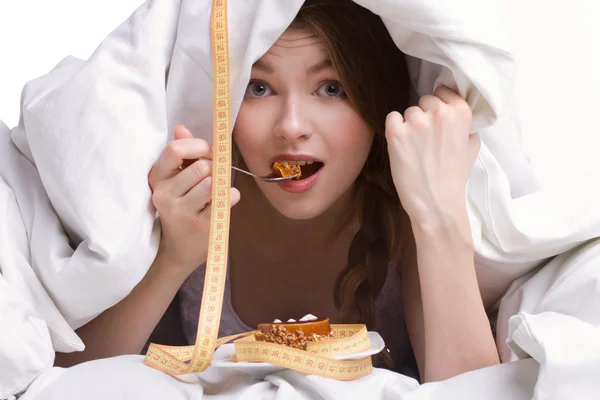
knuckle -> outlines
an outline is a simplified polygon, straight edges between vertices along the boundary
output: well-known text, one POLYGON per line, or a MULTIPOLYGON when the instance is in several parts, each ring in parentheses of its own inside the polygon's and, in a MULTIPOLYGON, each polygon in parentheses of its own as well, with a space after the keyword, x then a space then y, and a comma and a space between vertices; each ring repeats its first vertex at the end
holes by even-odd
POLYGON ((422 109, 428 105, 426 104, 428 104, 437 100, 437 97, 436 97, 432 95, 425 95, 421 97, 420 98, 418 104, 419 108, 423 108, 422 109))
POLYGON ((413 115, 421 112, 421 108, 418 106, 409 106, 405 111, 405 115, 413 115))
POLYGON ((386 119, 386 126, 385 133, 386 139, 391 140, 400 135, 403 130, 403 123, 404 119, 398 112, 394 111, 394 112, 389 113, 386 119))
POLYGON ((198 184, 202 194, 207 197, 207 201, 210 201, 211 195, 212 184, 212 180, 210 176, 204 179, 198 184))
POLYGON ((461 117, 462 118, 468 119, 472 118, 472 110, 469 104, 464 100, 455 103, 455 108, 457 115, 461 117))
POLYGON ((178 142, 174 140, 170 142, 169 142, 166 147, 165 149, 165 153, 168 157, 172 158, 179 157, 180 152, 178 142))
POLYGON ((153 171, 155 170, 153 169, 152 168, 149 174, 148 173, 147 182, 153 192, 155 189, 156 184, 154 175, 153 171))
POLYGON ((418 131, 422 131, 428 129, 430 124, 428 120, 425 115, 421 114, 415 114, 412 119, 411 117, 410 123, 413 128, 418 131))
POLYGON ((197 160, 192 166, 193 170, 200 179, 204 178, 210 174, 212 170, 212 165, 213 164, 208 161, 204 160, 197 160))
POLYGON ((156 188, 158 189, 154 191, 152 195, 152 202, 154 205, 156 209, 160 211, 165 209, 165 207, 168 202, 168 196, 165 190, 163 190, 156 188))
POLYGON ((203 153, 207 154, 211 154, 212 153, 212 149, 208 142, 202 139, 198 139, 203 151, 203 153))
POLYGON ((443 119, 447 117, 448 115, 448 108, 441 102, 437 102, 431 106, 430 111, 430 112, 434 118, 443 119))

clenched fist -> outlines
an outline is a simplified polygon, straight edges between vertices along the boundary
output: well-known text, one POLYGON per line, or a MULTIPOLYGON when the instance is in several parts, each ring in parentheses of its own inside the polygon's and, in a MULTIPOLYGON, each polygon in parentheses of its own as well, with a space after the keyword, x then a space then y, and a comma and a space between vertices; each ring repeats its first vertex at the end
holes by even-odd
POLYGON ((479 135, 470 133, 472 114, 470 107, 463 98, 447 87, 439 86, 432 95, 426 95, 421 98, 418 105, 407 109, 403 116, 397 112, 390 113, 386 120, 386 135, 393 179, 402 204, 412 221, 429 220, 439 215, 448 215, 459 212, 465 213, 465 193, 467 181, 480 148, 479 135))

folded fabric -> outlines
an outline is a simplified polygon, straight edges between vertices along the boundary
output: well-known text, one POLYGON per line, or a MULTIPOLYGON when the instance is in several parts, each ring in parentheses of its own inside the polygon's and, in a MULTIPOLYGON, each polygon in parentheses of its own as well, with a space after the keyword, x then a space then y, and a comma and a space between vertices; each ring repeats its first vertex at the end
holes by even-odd
POLYGON ((397 394, 406 393, 418 387, 418 383, 413 379, 379 368, 371 375, 356 381, 339 382, 313 376, 307 376, 294 371, 283 371, 266 377, 262 380, 256 380, 244 373, 210 367, 201 374, 185 376, 185 383, 175 379, 159 371, 151 369, 144 365, 142 356, 121 356, 86 363, 67 369, 54 368, 40 377, 20 400, 38 400, 103 399, 120 400, 141 398, 151 400, 165 399, 180 400, 186 399, 203 400, 252 400, 256 399, 291 400, 337 399, 342 398, 363 398, 387 400, 398 399, 397 394))
POLYGON ((66 322, 44 289, 33 268, 32 255, 30 251, 30 241, 38 242, 51 231, 60 232, 60 222, 53 212, 41 185, 35 168, 22 156, 11 142, 9 129, 0 121, 0 315, 0 399, 4 399, 13 394, 21 392, 43 371, 51 367, 53 363, 55 349, 83 349, 83 344, 66 322), (24 213, 29 219, 24 219, 22 211, 28 211, 28 207, 39 211, 34 214, 24 213), (28 197, 28 203, 17 203, 17 197, 28 197), (3 171, 13 171, 11 175, 1 173, 3 171))
POLYGON ((596 398, 600 390, 600 311, 600 240, 593 240, 557 257, 539 269, 515 281, 508 292, 503 296, 499 310, 498 340, 500 353, 503 360, 508 361, 532 357, 541 365, 535 389, 535 400, 596 398))
POLYGON ((534 393, 533 400, 545 400, 590 399, 597 398, 600 388, 600 326, 595 326, 570 316, 551 312, 546 312, 535 315, 521 313, 511 319, 511 325, 510 344, 514 351, 522 356, 527 355, 532 357, 541 364, 534 393))
POLYGON ((470 372, 444 381, 419 385, 414 379, 383 369, 375 369, 371 375, 358 380, 341 382, 304 374, 290 370, 285 370, 257 379, 238 371, 210 367, 201 374, 185 376, 182 382, 161 372, 145 367, 142 356, 121 356, 84 363, 68 369, 54 368, 43 373, 20 400, 48 400, 103 399, 120 400, 141 398, 151 400, 168 398, 174 400, 192 399, 197 400, 247 400, 260 398, 266 400, 320 400, 349 399, 394 400, 531 400, 539 369, 538 363, 530 358, 470 372))
POLYGON ((314 376, 308 376, 292 370, 281 371, 257 380, 241 372, 210 367, 201 374, 186 376, 184 383, 163 373, 146 367, 141 356, 121 356, 86 363, 67 369, 55 368, 44 373, 19 400, 72 400, 84 398, 88 400, 103 399, 120 400, 141 398, 151 400, 168 398, 174 400, 251 400, 259 398, 265 400, 326 400, 343 399, 406 400, 530 400, 538 370, 538 364, 532 359, 518 361, 476 371, 445 381, 420 386, 414 379, 383 369, 375 369, 371 375, 355 381, 340 382, 314 376))
MULTIPOLYGON (((172 134, 173 125, 183 122, 199 137, 212 141, 212 63, 209 30, 211 0, 149 0, 109 35, 87 61, 67 57, 48 74, 28 83, 23 91, 20 123, 9 132, 4 129, 0 143, 0 198, 6 199, 2 213, 11 217, 0 221, 1 232, 21 232, 2 244, 0 263, 3 278, 15 294, 23 316, 46 324, 52 348, 38 331, 29 341, 23 336, 23 351, 7 353, 25 372, 13 381, 30 382, 47 364, 29 359, 27 349, 41 345, 45 350, 78 351, 83 346, 73 331, 125 297, 146 272, 156 253, 160 230, 150 198, 147 173, 172 134)), ((516 67, 503 31, 494 26, 494 11, 479 1, 356 0, 360 4, 381 16, 398 47, 406 53, 417 95, 429 94, 439 83, 457 89, 474 110, 473 130, 481 134, 483 145, 468 185, 468 205, 476 252, 478 277, 485 299, 497 299, 515 278, 524 275, 545 260, 600 235, 600 186, 584 177, 556 189, 539 188, 519 141, 519 112, 511 102, 516 67)), ((303 0, 229 0, 230 49, 233 116, 237 115, 253 62, 266 52, 293 19, 303 0)))

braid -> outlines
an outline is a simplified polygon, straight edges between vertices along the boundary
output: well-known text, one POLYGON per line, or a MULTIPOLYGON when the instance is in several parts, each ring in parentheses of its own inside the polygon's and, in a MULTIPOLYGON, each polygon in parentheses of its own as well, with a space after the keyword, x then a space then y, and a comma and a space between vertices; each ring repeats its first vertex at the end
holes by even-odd
POLYGON ((365 323, 370 331, 374 329, 376 324, 375 301, 385 281, 387 268, 384 267, 387 262, 387 244, 381 235, 382 231, 379 217, 374 199, 373 190, 378 190, 370 185, 360 185, 358 200, 361 205, 359 212, 360 228, 353 239, 349 251, 347 267, 339 276, 334 293, 335 305, 340 310, 343 323, 365 323))
POLYGON ((407 219, 405 214, 387 204, 377 204, 381 198, 376 186, 368 185, 363 192, 369 193, 369 198, 364 200, 364 206, 361 213, 361 225, 350 245, 347 267, 343 270, 337 280, 334 292, 335 304, 342 314, 342 320, 348 323, 354 323, 358 322, 366 324, 369 329, 375 328, 376 322, 374 310, 374 303, 381 291, 386 279, 389 265, 393 260, 400 261, 404 244, 408 244, 406 239, 402 242, 403 246, 398 246, 398 237, 410 234, 410 228, 406 226, 407 219), (388 219, 393 217, 396 221, 386 224, 388 219))
MULTIPOLYGON (((361 226, 350 244, 347 267, 341 272, 336 283, 334 294, 335 305, 340 312, 342 323, 364 323, 368 330, 376 330, 378 324, 375 303, 385 283, 390 262, 394 260, 401 262, 405 247, 411 243, 411 231, 406 214, 401 205, 389 171, 390 166, 385 154, 375 151, 369 158, 357 182, 358 215, 361 226)), ((375 358, 375 362, 384 362, 393 367, 391 358, 383 352, 375 358)), ((385 141, 375 140, 374 147, 385 146, 385 141)))

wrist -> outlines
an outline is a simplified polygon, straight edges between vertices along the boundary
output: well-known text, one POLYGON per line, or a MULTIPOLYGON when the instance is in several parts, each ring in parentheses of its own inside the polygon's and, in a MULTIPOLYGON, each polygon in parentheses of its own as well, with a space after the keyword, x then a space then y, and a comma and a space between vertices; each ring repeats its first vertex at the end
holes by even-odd
POLYGON ((199 265, 189 266, 184 263, 176 257, 173 257, 159 249, 155 259, 149 271, 149 275, 162 281, 171 282, 180 286, 199 265))
POLYGON ((456 208, 456 211, 444 210, 437 210, 422 214, 418 216, 410 216, 411 224, 416 243, 434 241, 440 243, 450 243, 453 247, 458 246, 471 250, 473 249, 473 243, 470 225, 466 209, 460 210, 456 208))

